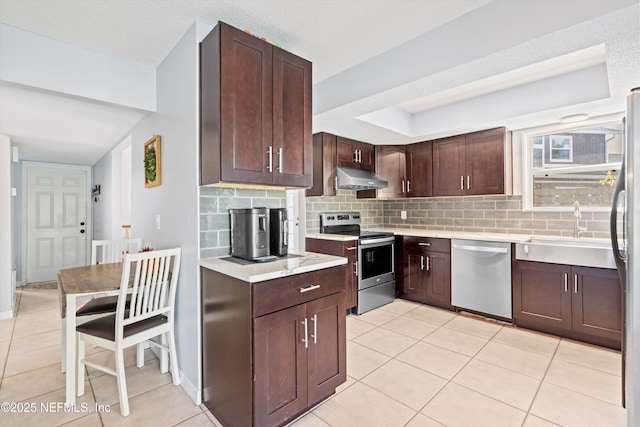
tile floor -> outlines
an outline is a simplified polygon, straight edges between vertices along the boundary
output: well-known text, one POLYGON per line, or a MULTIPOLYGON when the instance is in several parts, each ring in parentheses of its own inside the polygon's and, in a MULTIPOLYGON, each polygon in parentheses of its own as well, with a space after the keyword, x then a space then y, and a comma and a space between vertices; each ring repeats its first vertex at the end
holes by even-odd
MULTIPOLYGON (((500 426, 542 427, 547 426, 626 426, 626 412, 619 404, 620 374, 620 356, 618 352, 561 339, 462 314, 458 314, 401 300, 359 316, 349 316, 347 320, 348 381, 330 398, 294 422, 290 427, 363 426, 371 427, 500 426)), ((18 317, 0 321, 0 368, 2 372, 0 402, 36 404, 38 411, 23 413, 0 412, 1 426, 173 426, 220 426, 205 407, 194 405, 181 388, 173 385, 169 374, 160 374, 157 359, 147 350, 145 368, 135 368, 135 352, 128 353, 127 378, 131 415, 124 419, 120 415, 115 378, 89 369, 85 396, 78 400, 86 404, 87 412, 66 412, 52 408, 48 413, 40 410, 40 404, 64 402, 64 375, 60 373, 60 333, 59 310, 56 290, 22 288, 17 291, 18 317)), ((87 348, 92 357, 106 357, 109 353, 87 348)))

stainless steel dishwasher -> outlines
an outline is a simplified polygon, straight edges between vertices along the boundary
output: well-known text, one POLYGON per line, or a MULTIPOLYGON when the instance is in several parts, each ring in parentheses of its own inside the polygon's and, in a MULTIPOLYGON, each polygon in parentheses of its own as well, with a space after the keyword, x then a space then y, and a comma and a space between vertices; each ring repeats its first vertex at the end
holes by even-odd
POLYGON ((451 264, 452 276, 451 302, 453 306, 508 319, 512 319, 511 264, 511 243, 452 239, 451 244, 451 264))

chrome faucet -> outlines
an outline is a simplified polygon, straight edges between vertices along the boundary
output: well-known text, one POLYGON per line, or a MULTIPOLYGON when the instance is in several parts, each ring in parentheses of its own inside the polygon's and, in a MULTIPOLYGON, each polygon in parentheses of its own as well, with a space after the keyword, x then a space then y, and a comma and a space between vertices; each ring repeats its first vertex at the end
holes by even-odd
POLYGON ((576 200, 574 203, 574 215, 575 219, 574 226, 574 238, 579 238, 581 233, 583 233, 587 231, 587 230, 586 223, 584 227, 580 227, 579 221, 580 221, 581 216, 580 205, 579 201, 576 200))

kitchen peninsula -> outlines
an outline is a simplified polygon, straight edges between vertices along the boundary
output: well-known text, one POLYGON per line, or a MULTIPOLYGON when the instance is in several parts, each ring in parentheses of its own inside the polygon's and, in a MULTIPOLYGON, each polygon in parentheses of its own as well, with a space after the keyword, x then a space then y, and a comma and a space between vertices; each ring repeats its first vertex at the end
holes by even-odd
POLYGON ((229 257, 200 259, 199 263, 202 277, 202 312, 203 402, 225 426, 268 426, 284 424, 334 393, 336 387, 346 381, 346 330, 345 275, 346 258, 303 251, 291 253, 286 257, 268 263, 251 263, 229 257))

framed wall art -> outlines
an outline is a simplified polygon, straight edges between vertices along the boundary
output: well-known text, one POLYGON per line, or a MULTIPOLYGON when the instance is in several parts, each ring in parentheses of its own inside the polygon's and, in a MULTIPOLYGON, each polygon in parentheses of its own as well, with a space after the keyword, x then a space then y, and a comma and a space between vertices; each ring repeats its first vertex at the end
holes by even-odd
POLYGON ((159 135, 155 135, 144 144, 144 170, 145 188, 153 187, 161 184, 161 154, 160 141, 161 139, 159 135))

